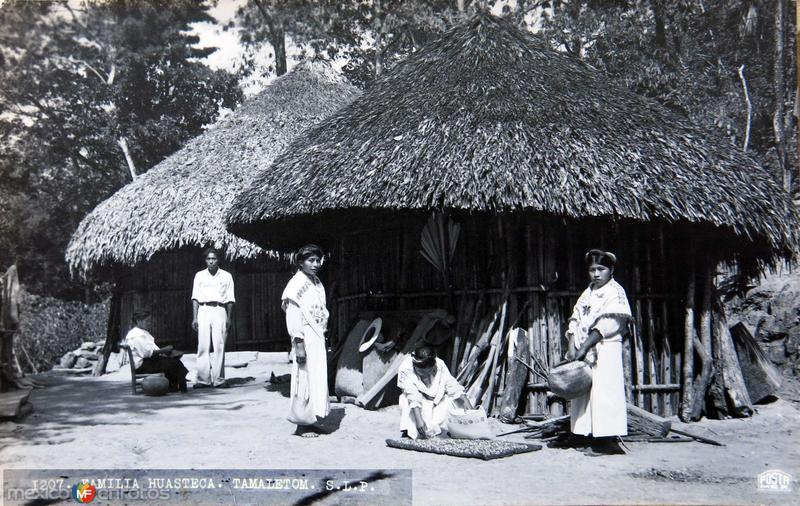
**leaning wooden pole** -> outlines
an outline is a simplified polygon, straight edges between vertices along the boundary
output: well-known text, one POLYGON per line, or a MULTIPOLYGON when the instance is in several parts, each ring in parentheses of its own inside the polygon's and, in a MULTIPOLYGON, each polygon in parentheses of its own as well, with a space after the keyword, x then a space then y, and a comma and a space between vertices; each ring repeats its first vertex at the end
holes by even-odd
POLYGON ((685 303, 684 347, 683 352, 683 365, 682 369, 683 383, 681 408, 679 413, 681 420, 685 422, 690 421, 693 404, 694 346, 695 328, 695 265, 691 254, 690 257, 690 265, 688 271, 688 281, 686 290, 685 303))
POLYGON ((700 338, 694 337, 693 342, 694 349, 701 361, 700 375, 695 382, 693 394, 693 405, 690 417, 694 420, 700 420, 706 404, 706 395, 712 379, 713 370, 712 365, 712 321, 711 302, 713 287, 713 276, 711 263, 707 262, 703 272, 702 301, 700 315, 700 338))
POLYGON ((716 294, 712 299, 712 317, 714 321, 713 334, 713 345, 717 347, 721 361, 721 372, 725 397, 729 408, 729 414, 736 417, 747 417, 752 415, 753 411, 751 400, 745 384, 739 361, 721 301, 716 294))

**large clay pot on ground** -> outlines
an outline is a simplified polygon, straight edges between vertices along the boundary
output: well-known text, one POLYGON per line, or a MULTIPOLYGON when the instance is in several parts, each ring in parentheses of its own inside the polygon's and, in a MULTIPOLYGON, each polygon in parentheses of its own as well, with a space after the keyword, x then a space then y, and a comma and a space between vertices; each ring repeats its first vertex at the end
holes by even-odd
POLYGON ((169 390, 169 382, 165 376, 148 376, 142 380, 142 388, 145 395, 156 396, 161 396, 167 394, 169 390))

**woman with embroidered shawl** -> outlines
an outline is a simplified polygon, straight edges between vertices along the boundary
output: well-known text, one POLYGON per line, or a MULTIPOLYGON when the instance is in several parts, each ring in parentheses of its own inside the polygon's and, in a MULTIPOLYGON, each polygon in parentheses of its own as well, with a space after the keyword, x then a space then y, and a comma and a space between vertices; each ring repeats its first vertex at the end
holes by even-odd
POLYGON ((286 324, 292 343, 293 362, 291 376, 289 421, 298 425, 295 434, 305 437, 316 437, 320 432, 314 425, 318 420, 327 416, 329 412, 328 395, 327 355, 325 341, 325 333, 329 314, 326 305, 325 289, 316 274, 322 265, 323 255, 322 249, 315 245, 306 245, 296 252, 295 259, 298 269, 285 288, 281 297, 282 307, 286 314, 286 324))
POLYGON ((598 453, 621 453, 616 443, 617 436, 627 435, 627 414, 623 365, 622 340, 627 331, 628 323, 631 319, 631 311, 624 288, 612 278, 617 257, 612 253, 593 248, 585 256, 591 283, 578 299, 568 323, 567 339, 571 342, 565 358, 586 361, 592 372, 592 383, 590 393, 570 401, 571 429, 572 433, 599 438, 591 449, 598 453))

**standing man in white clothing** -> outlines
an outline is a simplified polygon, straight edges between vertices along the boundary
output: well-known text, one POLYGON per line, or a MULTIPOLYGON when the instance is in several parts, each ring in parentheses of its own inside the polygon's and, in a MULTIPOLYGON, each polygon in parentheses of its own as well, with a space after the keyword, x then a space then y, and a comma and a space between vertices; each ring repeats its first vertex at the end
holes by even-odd
POLYGON ((203 388, 212 386, 226 388, 224 373, 224 355, 226 336, 232 325, 232 312, 235 301, 233 279, 230 273, 219 268, 219 254, 217 250, 210 248, 203 252, 207 268, 198 272, 194 278, 192 294, 193 318, 192 327, 198 334, 197 367, 197 380, 193 388, 203 388), (214 355, 212 360, 210 350, 213 344, 214 355))

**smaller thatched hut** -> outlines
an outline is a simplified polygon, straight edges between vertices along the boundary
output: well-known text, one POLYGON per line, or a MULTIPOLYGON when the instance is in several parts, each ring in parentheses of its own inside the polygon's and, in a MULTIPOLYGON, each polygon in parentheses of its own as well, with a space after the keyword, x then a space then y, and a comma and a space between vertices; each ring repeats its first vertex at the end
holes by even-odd
MULTIPOLYGON (((358 312, 366 309, 446 307, 467 315, 476 298, 489 301, 483 307, 497 307, 505 297, 510 307, 507 321, 516 321, 529 332, 530 351, 552 365, 561 360, 564 324, 587 279, 581 253, 594 246, 616 251, 621 262, 616 277, 626 287, 637 317, 628 370, 632 397, 648 409, 672 415, 678 404, 678 391, 692 380, 692 335, 706 339, 710 319, 711 275, 718 262, 728 261, 751 273, 793 254, 796 220, 788 197, 754 159, 737 151, 726 139, 704 132, 652 100, 635 95, 582 62, 548 48, 545 42, 501 19, 480 14, 408 58, 349 105, 300 136, 236 198, 228 216, 229 230, 264 247, 289 248, 308 240, 323 241, 334 252, 328 275, 337 282, 338 296, 333 302, 340 337, 358 312), (431 211, 447 213, 461 228, 458 236, 439 226, 439 249, 456 251, 438 271, 420 255, 420 236, 431 211)), ((531 411, 543 411, 545 398, 536 393, 529 405, 531 411)))
POLYGON ((287 276, 286 267, 274 261, 277 256, 227 232, 223 220, 227 209, 235 195, 249 184, 253 175, 269 165, 275 157, 295 136, 353 99, 360 92, 324 64, 306 62, 279 78, 258 95, 249 99, 231 114, 99 205, 80 224, 67 248, 66 259, 72 271, 83 276, 112 276, 119 292, 116 327, 121 334, 128 329, 131 314, 139 306, 147 305, 153 314, 154 334, 165 343, 192 349, 197 340, 191 329, 190 291, 194 273, 204 267, 201 257, 202 247, 213 246, 223 249, 228 263, 224 267, 234 273, 237 302, 234 335, 227 341, 231 349, 265 349, 286 347, 284 329, 277 299, 287 276))

